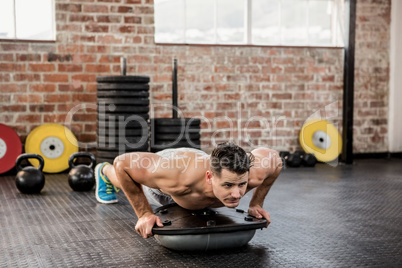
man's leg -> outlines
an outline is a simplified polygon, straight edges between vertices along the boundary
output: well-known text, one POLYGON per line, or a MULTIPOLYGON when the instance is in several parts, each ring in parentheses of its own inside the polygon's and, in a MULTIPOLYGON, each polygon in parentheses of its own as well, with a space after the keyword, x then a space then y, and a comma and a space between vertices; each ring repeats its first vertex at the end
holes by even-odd
MULTIPOLYGON (((143 190, 146 197, 152 208, 155 209, 164 205, 174 203, 173 199, 168 195, 163 193, 159 190, 157 189, 153 189, 146 186, 142 185, 143 190)), ((105 165, 103 168, 103 172, 112 184, 117 188, 121 188, 120 183, 117 178, 115 170, 115 167, 112 165, 105 165)))
POLYGON ((104 166, 102 171, 113 185, 118 188, 121 188, 120 183, 117 178, 114 166, 111 163, 110 165, 106 165, 104 166))
POLYGON ((97 165, 95 169, 95 175, 96 183, 95 196, 98 202, 108 204, 114 203, 118 202, 116 194, 116 188, 119 184, 116 178, 116 174, 115 174, 113 165, 106 162, 97 165))
MULTIPOLYGON (((143 190, 146 197, 149 203, 153 209, 155 209, 168 204, 175 203, 171 196, 163 193, 158 189, 153 189, 146 186, 142 185, 143 190)), ((99 174, 97 179, 101 180, 105 179, 109 185, 109 189, 110 189, 115 190, 115 188, 122 188, 120 182, 117 177, 115 166, 108 163, 101 163, 103 164, 98 164, 97 168, 100 170, 96 173, 99 174), (112 189, 111 186, 115 186, 112 189)), ((114 165, 118 161, 128 168, 130 165, 131 158, 138 159, 138 154, 133 157, 129 154, 125 154, 120 157, 116 157, 114 165)), ((102 203, 114 203, 117 202, 117 198, 114 192, 111 194, 115 196, 112 197, 113 202, 109 200, 104 201, 100 198, 99 198, 97 193, 97 200, 102 203)))
POLYGON ((117 188, 122 188, 116 172, 115 165, 118 162, 124 166, 130 167, 132 163, 133 159, 138 159, 139 155, 138 153, 126 153, 115 158, 114 163, 108 163, 106 162, 98 164, 95 169, 96 186, 96 190, 95 194, 98 202, 107 204, 114 203, 118 201, 116 196, 117 188))

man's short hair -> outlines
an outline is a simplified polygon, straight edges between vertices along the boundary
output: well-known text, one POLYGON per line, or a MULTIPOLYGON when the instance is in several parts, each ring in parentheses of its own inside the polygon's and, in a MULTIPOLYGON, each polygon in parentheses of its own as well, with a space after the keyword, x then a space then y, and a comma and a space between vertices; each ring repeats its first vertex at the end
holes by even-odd
POLYGON ((227 142, 218 144, 216 148, 212 151, 210 159, 210 167, 211 171, 219 177, 221 176, 222 169, 225 169, 231 172, 233 172, 239 175, 243 174, 249 171, 253 161, 254 161, 254 157, 251 153, 247 154, 244 149, 235 144, 231 142, 227 142))

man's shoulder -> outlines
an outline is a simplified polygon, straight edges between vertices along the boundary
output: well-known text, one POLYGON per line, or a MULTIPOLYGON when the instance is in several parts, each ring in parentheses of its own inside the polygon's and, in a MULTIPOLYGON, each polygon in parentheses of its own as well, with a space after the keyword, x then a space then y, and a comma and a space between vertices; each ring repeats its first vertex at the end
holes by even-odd
POLYGON ((251 152, 253 155, 261 157, 275 157, 279 156, 279 155, 278 151, 271 148, 265 147, 260 147, 253 149, 251 152))
POLYGON ((282 160, 279 155, 278 151, 271 149, 267 147, 261 147, 254 149, 251 153, 253 154, 255 158, 253 164, 253 168, 256 169, 262 169, 266 171, 264 172, 270 173, 274 173, 277 169, 279 167, 282 165, 282 160))

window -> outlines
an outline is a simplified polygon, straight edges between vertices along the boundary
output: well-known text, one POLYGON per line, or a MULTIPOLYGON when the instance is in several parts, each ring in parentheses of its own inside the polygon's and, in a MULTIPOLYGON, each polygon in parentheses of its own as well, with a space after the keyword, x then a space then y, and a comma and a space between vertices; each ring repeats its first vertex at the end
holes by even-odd
POLYGON ((0 5, 0 39, 12 39, 35 40, 55 40, 55 29, 54 6, 54 0, 1 0, 0 5))
POLYGON ((343 47, 343 0, 155 0, 155 43, 213 44, 265 45, 293 46, 324 46, 343 47))

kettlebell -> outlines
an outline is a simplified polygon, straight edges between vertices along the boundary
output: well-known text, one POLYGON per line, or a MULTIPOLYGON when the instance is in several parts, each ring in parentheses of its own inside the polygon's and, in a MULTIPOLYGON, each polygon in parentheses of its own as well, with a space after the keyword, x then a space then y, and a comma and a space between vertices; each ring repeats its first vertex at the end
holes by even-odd
POLYGON ((43 157, 37 154, 22 154, 16 159, 16 163, 15 165, 18 172, 16 176, 15 183, 16 181, 16 186, 21 193, 30 194, 40 193, 40 192, 44 186, 45 182, 45 178, 42 172, 44 165, 44 161, 43 157), (39 165, 37 168, 32 166, 21 167, 21 162, 26 159, 36 159, 39 161, 39 165))
POLYGON ((316 165, 317 161, 317 160, 314 154, 308 153, 304 154, 303 153, 302 160, 302 164, 307 167, 314 167, 316 165))
POLYGON ((96 160, 93 154, 84 152, 79 152, 71 155, 69 159, 69 163, 70 169, 68 176, 68 181, 71 188, 75 191, 88 191, 92 189, 95 184, 94 170, 93 170, 96 160), (78 157, 85 158, 89 158, 92 162, 88 165, 81 164, 76 166, 74 162, 78 157))
POLYGON ((301 163, 302 163, 301 152, 297 151, 291 154, 291 153, 287 151, 282 151, 284 152, 280 152, 280 156, 282 159, 283 165, 286 167, 300 167, 301 163))

